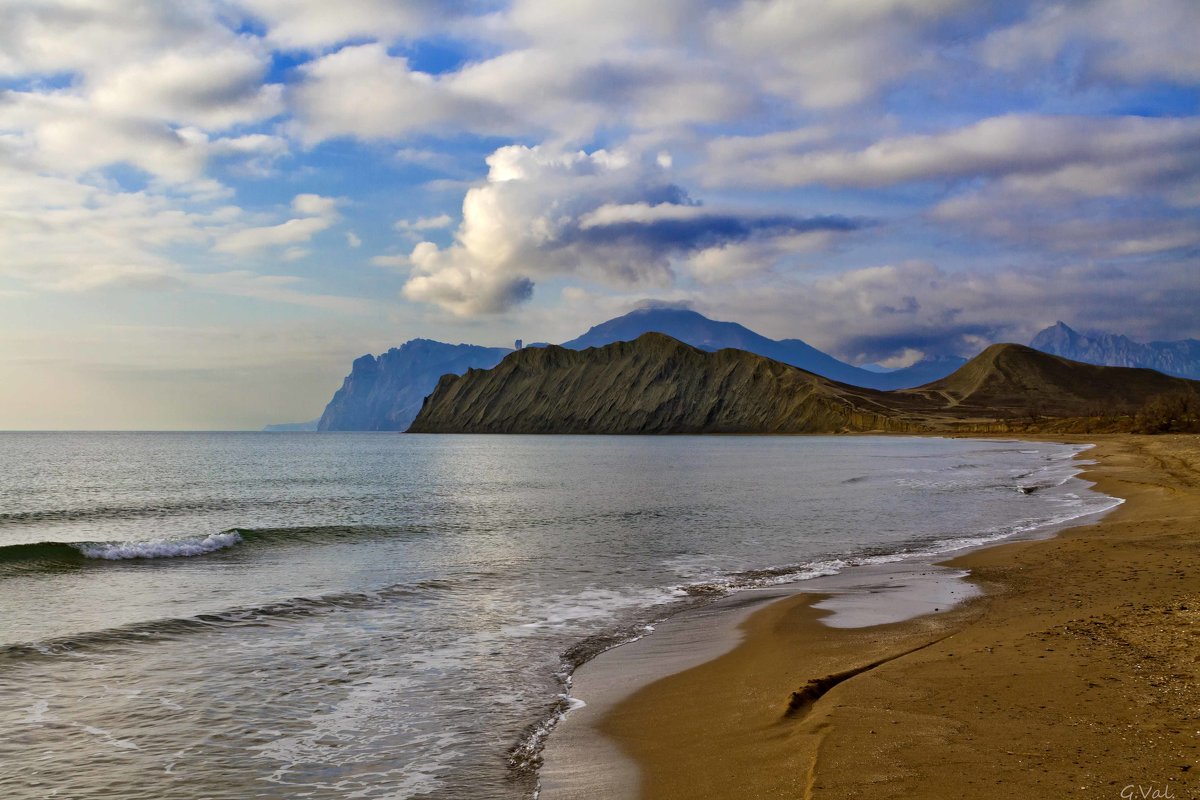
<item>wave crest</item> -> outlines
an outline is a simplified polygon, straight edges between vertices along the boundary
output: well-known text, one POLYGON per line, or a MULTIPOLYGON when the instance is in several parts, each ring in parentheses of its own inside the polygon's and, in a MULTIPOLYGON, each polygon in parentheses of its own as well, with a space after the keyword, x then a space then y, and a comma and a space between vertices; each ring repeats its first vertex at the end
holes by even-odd
POLYGON ((144 559, 186 557, 206 554, 237 545, 243 541, 241 534, 235 531, 228 531, 187 539, 160 539, 154 540, 87 543, 71 544, 86 558, 109 560, 144 559))

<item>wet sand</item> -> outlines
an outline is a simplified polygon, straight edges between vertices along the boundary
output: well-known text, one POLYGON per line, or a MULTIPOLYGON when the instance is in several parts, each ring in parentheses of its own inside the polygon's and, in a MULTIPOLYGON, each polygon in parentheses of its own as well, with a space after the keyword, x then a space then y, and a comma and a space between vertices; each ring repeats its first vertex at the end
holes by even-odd
MULTIPOLYGON (((670 646, 683 656, 700 641, 707 644, 691 663, 659 659, 660 678, 649 667, 628 676, 632 693, 610 684, 598 708, 563 725, 564 740, 599 733, 609 744, 591 769, 618 777, 607 792, 554 782, 564 763, 549 749, 545 797, 741 798, 1082 797, 1196 797, 1200 786, 1200 437, 1087 437, 1100 445, 1084 456, 1099 463, 1083 474, 1103 492, 1129 501, 1098 522, 1069 529, 1050 540, 1012 543, 975 551, 946 563, 949 570, 968 570, 983 596, 902 622, 852 627, 833 627, 864 608, 899 608, 903 601, 854 605, 854 596, 795 594, 737 615, 713 616, 707 628, 679 632, 670 646)), ((941 602, 936 591, 922 602, 941 602)))

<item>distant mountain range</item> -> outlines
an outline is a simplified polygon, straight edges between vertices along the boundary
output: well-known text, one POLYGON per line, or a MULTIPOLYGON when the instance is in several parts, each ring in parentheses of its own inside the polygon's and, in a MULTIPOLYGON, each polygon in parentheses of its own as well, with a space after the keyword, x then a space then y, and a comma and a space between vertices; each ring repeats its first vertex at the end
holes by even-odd
POLYGON ((442 377, 408 430, 415 433, 677 434, 682 433, 826 433, 878 431, 1009 431, 1037 424, 1043 429, 1064 430, 1087 418, 1114 419, 1113 415, 1132 415, 1152 398, 1177 392, 1197 394, 1200 384, 1148 370, 1098 366, 1072 361, 1013 344, 993 345, 948 377, 922 387, 887 392, 849 386, 749 352, 738 350, 705 351, 656 332, 581 352, 554 346, 513 352, 492 369, 442 377))
MULTIPOLYGON (((881 390, 919 386, 949 374, 966 362, 957 358, 929 359, 897 371, 875 372, 844 363, 798 339, 772 340, 736 323, 716 321, 690 310, 649 306, 593 327, 581 336, 563 344, 564 349, 579 350, 633 340, 648 332, 660 332, 701 350, 712 351, 729 348, 747 351, 842 383, 881 390)), ((321 416, 316 429, 324 431, 346 431, 355 430, 394 431, 406 429, 443 374, 461 374, 471 368, 489 369, 512 350, 463 344, 454 345, 417 338, 376 358, 370 354, 355 360, 350 373, 321 416)), ((268 426, 268 430, 298 430, 292 426, 268 426)), ((546 346, 539 344, 526 349, 546 346)))
POLYGON ((1030 346, 1040 351, 1091 364, 1155 369, 1166 374, 1195 380, 1200 379, 1200 340, 1191 339, 1163 342, 1138 343, 1125 336, 1108 333, 1079 333, 1060 321, 1041 331, 1032 339, 1030 346))
POLYGON ((648 332, 658 332, 702 350, 713 351, 728 348, 743 350, 797 367, 829 379, 855 386, 885 390, 917 386, 948 375, 966 362, 962 358, 929 359, 891 372, 877 372, 856 367, 841 361, 798 339, 772 340, 736 323, 715 321, 691 310, 659 307, 651 307, 637 310, 595 326, 576 339, 563 343, 563 347, 576 350, 603 346, 620 341, 631 341, 648 332))

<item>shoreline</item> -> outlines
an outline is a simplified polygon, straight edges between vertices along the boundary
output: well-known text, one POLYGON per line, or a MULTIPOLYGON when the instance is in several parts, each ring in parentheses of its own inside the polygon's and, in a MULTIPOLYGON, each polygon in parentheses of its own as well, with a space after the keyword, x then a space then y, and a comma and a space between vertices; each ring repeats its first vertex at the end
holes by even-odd
MULTIPOLYGON (((714 604, 711 621, 684 623, 583 665, 576 684, 590 704, 597 675, 609 674, 598 703, 570 714, 547 741, 541 798, 612 797, 1012 796, 1014 780, 1033 791, 1060 790, 1078 796, 1116 797, 1126 784, 1181 790, 1197 777, 1200 734, 1176 704, 1156 716, 1157 750, 1122 759, 1113 752, 1145 726, 1130 721, 1120 734, 1088 734, 1113 716, 1137 719, 1138 705, 1123 701, 1121 663, 1141 654, 1112 633, 1117 606, 1108 578, 1115 567, 1097 557, 1169 572, 1177 563, 1129 546, 1130 528, 1164 520, 1152 497, 1169 494, 1200 520, 1200 490, 1195 490, 1198 437, 1031 436, 998 438, 1098 444, 1075 457, 1098 462, 1078 473, 1103 493, 1130 501, 1099 518, 1058 526, 1049 538, 1007 539, 939 557, 940 569, 970 571, 966 585, 980 595, 950 608, 897 621, 869 619, 838 626, 839 599, 881 591, 859 572, 785 586, 721 617, 721 603, 714 604), (1179 469, 1158 474, 1145 448, 1184 450, 1179 469), (1015 754, 1014 743, 1036 733, 1044 738, 1037 756, 1015 754), (1066 562, 1097 572, 1093 581, 1054 568, 1066 562), (1069 641, 1034 654, 1028 640, 1069 641), (1029 700, 1051 684, 1060 688, 1035 705, 1029 700), (1063 608, 1050 601, 1066 592, 1073 600, 1063 608), (590 752, 591 765, 582 770, 580 752, 590 752), (679 655, 700 644, 690 662, 679 655), (1087 647, 1098 663, 1075 651, 1087 647), (599 791, 597 775, 609 780, 599 791)), ((1173 687, 1168 696, 1196 698, 1193 657, 1200 661, 1200 641, 1172 652, 1174 672, 1156 673, 1154 688, 1173 687)), ((1166 592, 1196 588, 1173 575, 1174 584, 1137 593, 1175 626, 1190 624, 1194 606, 1166 592)), ((1152 541, 1168 535, 1160 524, 1152 541)))

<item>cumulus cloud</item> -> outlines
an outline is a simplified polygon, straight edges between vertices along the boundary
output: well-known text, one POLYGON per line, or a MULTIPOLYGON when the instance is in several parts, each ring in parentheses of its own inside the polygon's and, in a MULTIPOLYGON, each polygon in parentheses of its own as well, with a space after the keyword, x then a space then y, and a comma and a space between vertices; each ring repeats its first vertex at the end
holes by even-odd
MULTIPOLYGON (((414 271, 403 292, 408 298, 435 304, 461 315, 499 312, 531 297, 535 280, 566 275, 614 286, 668 286, 678 271, 699 263, 699 277, 719 277, 719 271, 705 264, 733 245, 753 245, 737 252, 744 257, 767 254, 773 242, 811 235, 829 235, 855 230, 863 223, 839 217, 811 217, 707 208, 692 201, 656 162, 616 151, 572 152, 509 145, 490 155, 488 181, 467 191, 454 243, 442 249, 432 242, 419 243, 408 257, 414 271)), ((772 264, 748 259, 742 270, 763 270, 772 264)))

